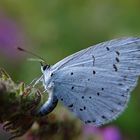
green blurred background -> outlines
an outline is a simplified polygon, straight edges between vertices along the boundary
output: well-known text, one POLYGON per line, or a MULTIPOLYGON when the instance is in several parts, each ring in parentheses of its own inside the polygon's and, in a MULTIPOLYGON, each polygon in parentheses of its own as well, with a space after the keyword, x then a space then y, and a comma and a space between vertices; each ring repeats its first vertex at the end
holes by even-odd
MULTIPOLYGON (((97 0, 38 0, 26 0, 22 1, 14 0, 0 0, 0 61, 1 67, 5 68, 15 81, 24 81, 28 84, 35 78, 41 75, 40 68, 40 64, 36 62, 31 62, 27 60, 30 56, 17 51, 15 46, 20 46, 24 48, 28 49, 38 54, 48 61, 49 64, 53 64, 65 57, 77 51, 92 45, 103 41, 126 36, 140 36, 140 0, 103 0, 105 1, 97 0)), ((140 92, 139 94, 140 87, 140 83, 133 93, 129 104, 127 109, 117 120, 112 122, 111 125, 116 125, 119 129, 123 140, 140 140, 140 92)), ((64 107, 60 107, 60 109, 64 107)))

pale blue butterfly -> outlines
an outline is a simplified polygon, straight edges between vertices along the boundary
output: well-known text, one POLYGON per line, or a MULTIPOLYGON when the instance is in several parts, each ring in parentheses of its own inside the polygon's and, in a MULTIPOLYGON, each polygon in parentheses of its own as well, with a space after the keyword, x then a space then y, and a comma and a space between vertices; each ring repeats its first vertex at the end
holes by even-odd
POLYGON ((115 39, 110 41, 104 42, 80 51, 67 57, 59 62, 52 66, 46 65, 41 67, 41 69, 43 74, 38 81, 43 81, 44 88, 45 88, 49 95, 49 97, 45 104, 39 109, 38 114, 41 115, 45 115, 52 111, 55 107, 59 99, 70 111, 72 111, 79 118, 86 123, 91 123, 96 126, 99 126, 107 123, 119 116, 123 112, 126 107, 129 100, 130 94, 135 87, 137 83, 138 77, 140 74, 140 38, 135 38, 127 38, 115 39))

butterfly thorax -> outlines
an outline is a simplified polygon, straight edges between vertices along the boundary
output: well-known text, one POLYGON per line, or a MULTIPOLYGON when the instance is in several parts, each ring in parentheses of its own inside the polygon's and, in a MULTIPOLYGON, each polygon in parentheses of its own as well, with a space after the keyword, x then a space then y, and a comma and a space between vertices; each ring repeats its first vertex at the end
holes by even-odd
POLYGON ((49 93, 51 89, 52 90, 53 85, 52 78, 52 76, 53 74, 51 68, 49 68, 44 71, 43 72, 43 85, 46 91, 47 90, 49 93))

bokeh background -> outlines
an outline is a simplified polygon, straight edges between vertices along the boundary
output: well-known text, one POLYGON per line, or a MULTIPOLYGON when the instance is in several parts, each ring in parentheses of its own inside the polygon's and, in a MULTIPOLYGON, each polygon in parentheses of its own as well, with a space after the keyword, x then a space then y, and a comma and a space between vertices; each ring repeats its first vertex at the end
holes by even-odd
MULTIPOLYGON (((96 0, 29 0, 20 1, 16 0, 0 0, 0 67, 5 68, 15 81, 23 81, 28 84, 35 78, 41 75, 39 62, 33 62, 27 61, 27 58, 33 57, 17 51, 15 47, 19 46, 25 48, 34 52, 43 57, 49 64, 53 64, 65 57, 77 51, 92 45, 103 41, 126 36, 140 36, 140 0, 103 0, 105 1, 96 0)), ((76 139, 91 140, 139 140, 140 138, 140 83, 133 92, 132 97, 125 112, 116 120, 109 124, 101 128, 96 128, 89 126, 81 125, 76 118, 76 122, 79 127, 77 127, 79 133, 70 138, 70 140, 76 139)), ((63 106, 59 105, 54 112, 58 118, 69 117, 73 119, 72 114, 65 110, 63 106)), ((0 134, 0 139, 6 139, 6 134, 1 131, 0 134)), ((58 134, 56 132, 56 139, 60 139, 58 134)), ((26 137, 21 139, 27 139, 26 137)))

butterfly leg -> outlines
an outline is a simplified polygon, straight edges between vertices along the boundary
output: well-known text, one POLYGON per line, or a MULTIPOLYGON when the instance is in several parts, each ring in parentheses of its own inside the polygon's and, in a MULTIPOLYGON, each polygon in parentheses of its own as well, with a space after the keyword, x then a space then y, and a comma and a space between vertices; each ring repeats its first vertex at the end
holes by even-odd
POLYGON ((34 87, 41 81, 43 81, 43 74, 40 78, 36 79, 35 79, 29 84, 34 86, 32 87, 34 87))

